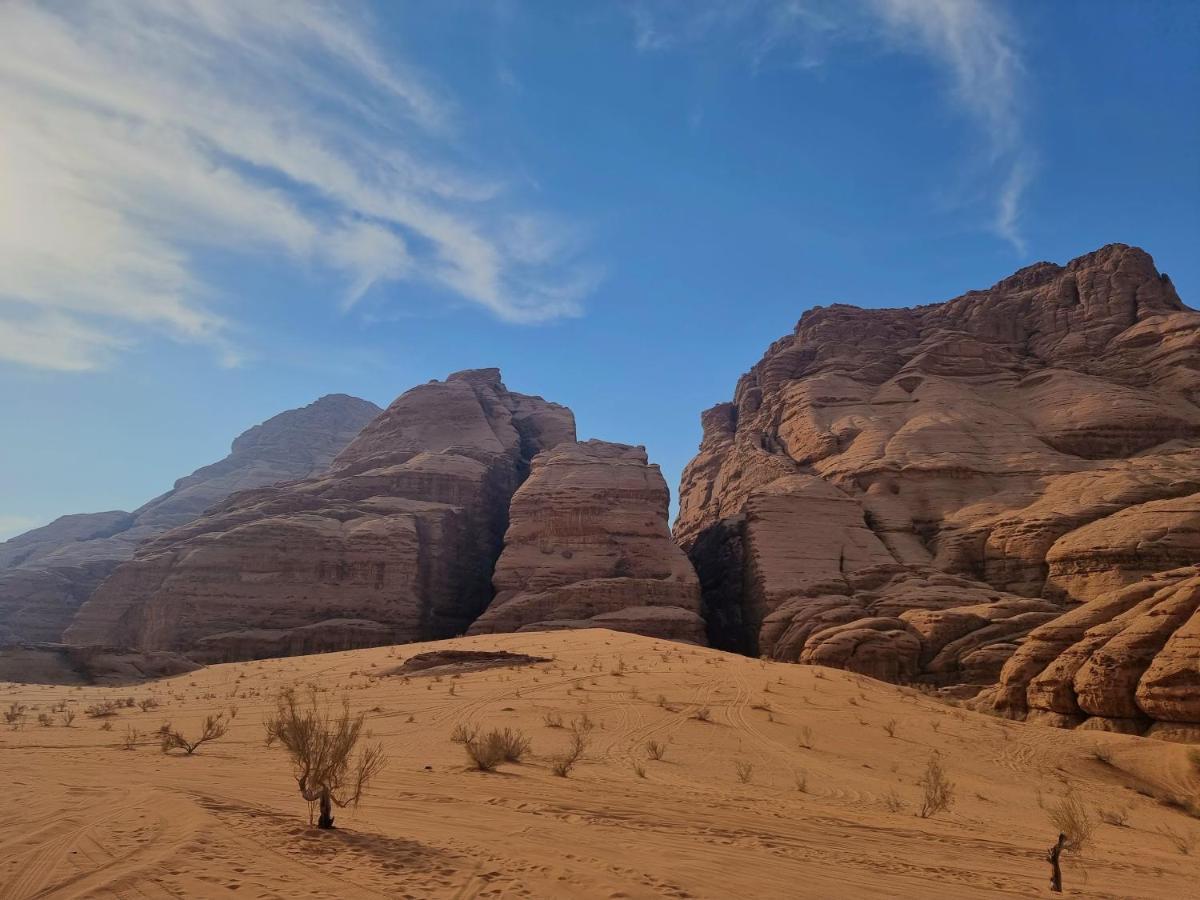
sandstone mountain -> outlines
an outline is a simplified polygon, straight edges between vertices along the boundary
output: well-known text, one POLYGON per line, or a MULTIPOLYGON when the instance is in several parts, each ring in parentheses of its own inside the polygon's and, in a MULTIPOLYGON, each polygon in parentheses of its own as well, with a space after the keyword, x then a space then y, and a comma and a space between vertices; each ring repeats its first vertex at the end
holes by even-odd
POLYGON ((700 586, 689 561, 672 541, 666 520, 670 493, 657 466, 649 463, 644 448, 593 440, 580 443, 564 443, 535 457, 531 475, 514 496, 510 510, 510 521, 493 580, 496 596, 484 614, 471 627, 470 634, 590 627, 604 627, 656 637, 704 642, 704 623, 699 614, 700 586))
POLYGON ((920 679, 942 685, 987 685, 1005 668, 1001 704, 1015 715, 1041 709, 1079 721, 1097 715, 1140 731, 1154 722, 1197 722, 1200 711, 1177 697, 1200 695, 1196 586, 1186 573, 1156 574, 1200 561, 1200 315, 1186 308, 1146 252, 1112 244, 1062 266, 1039 262, 994 285, 944 303, 905 309, 814 308, 739 381, 733 399, 702 414, 703 444, 683 475, 675 534, 697 567, 713 645, 784 659, 835 665, 894 680, 920 679), (1040 672, 1069 650, 1075 661, 1038 680, 1040 672))
POLYGON ((380 410, 370 402, 342 394, 324 396, 306 407, 283 412, 237 436, 227 457, 178 480, 172 489, 133 512, 115 511, 65 516, 0 544, 0 640, 57 641, 76 610, 119 563, 130 558, 139 543, 192 520, 236 491, 304 477, 323 471, 334 458, 380 410))

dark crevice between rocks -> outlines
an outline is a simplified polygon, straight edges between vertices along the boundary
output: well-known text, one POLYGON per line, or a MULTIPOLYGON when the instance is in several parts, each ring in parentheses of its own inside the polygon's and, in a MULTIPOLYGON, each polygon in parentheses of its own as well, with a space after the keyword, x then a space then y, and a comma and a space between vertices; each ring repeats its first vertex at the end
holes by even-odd
POLYGON ((726 519, 703 530, 687 551, 701 584, 701 614, 705 621, 709 645, 716 649, 751 656, 758 655, 758 624, 747 607, 745 550, 740 519, 726 519))

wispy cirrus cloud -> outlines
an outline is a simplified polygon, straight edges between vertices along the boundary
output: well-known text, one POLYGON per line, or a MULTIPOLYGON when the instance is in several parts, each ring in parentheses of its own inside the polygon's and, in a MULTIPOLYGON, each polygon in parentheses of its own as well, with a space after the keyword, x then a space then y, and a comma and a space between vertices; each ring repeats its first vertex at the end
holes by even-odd
POLYGON ((997 5, 983 0, 711 0, 633 0, 627 5, 636 47, 644 52, 663 51, 716 41, 736 47, 756 68, 774 55, 802 68, 824 65, 839 45, 871 43, 886 49, 919 55, 946 73, 949 99, 980 131, 985 149, 982 167, 991 182, 990 228, 1020 252, 1026 252, 1020 225, 1022 199, 1034 173, 1033 156, 1026 138, 1021 108, 1025 80, 1018 31, 997 5))
POLYGON ((518 323, 576 314, 595 277, 574 263, 575 246, 557 240, 558 226, 523 207, 501 175, 474 171, 454 154, 460 112, 453 101, 415 70, 376 47, 357 7, 274 0, 131 0, 121 3, 81 1, 57 6, 17 2, 0 5, 0 317, 0 360, 47 369, 82 371, 98 367, 149 333, 212 345, 226 363, 238 359, 228 312, 221 312, 195 259, 207 247, 256 258, 292 259, 342 276, 347 307, 378 283, 400 280, 428 283, 518 323))

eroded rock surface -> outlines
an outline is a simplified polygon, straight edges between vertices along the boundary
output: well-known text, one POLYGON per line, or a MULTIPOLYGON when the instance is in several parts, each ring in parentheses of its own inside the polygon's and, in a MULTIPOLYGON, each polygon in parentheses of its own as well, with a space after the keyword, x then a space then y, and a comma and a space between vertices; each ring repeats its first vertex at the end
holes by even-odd
MULTIPOLYGON (((704 413, 702 447, 684 472, 675 535, 697 565, 713 644, 778 658, 833 664, 896 680, 986 684, 1007 664, 1030 676, 1006 678, 1006 697, 1018 692, 1076 640, 1024 641, 1027 633, 1079 632, 1070 615, 1110 628, 1109 599, 1200 556, 1200 315, 1186 308, 1146 252, 1112 244, 1062 266, 1039 262, 996 284, 944 303, 905 309, 815 308, 738 383, 733 399, 704 413)), ((1054 715, 1182 721, 1198 712, 1155 685, 1187 682, 1182 671, 1200 664, 1193 621, 1174 605, 1171 614, 1155 613, 1153 638, 1131 631, 1122 666, 1096 662, 1026 708, 1053 710, 1054 715)))
POLYGON ((178 480, 171 490, 132 512, 118 511, 64 516, 43 527, 32 530, 0 544, 0 641, 59 641, 74 613, 119 563, 130 558, 138 544, 192 520, 236 491, 305 477, 322 471, 381 409, 369 402, 342 394, 325 396, 305 407, 280 413, 234 439, 229 456, 178 480))
POLYGON ((199 518, 141 546, 132 560, 120 566, 82 608, 66 634, 68 642, 184 652, 205 662, 328 650, 445 637, 463 633, 491 598, 490 578, 507 522, 508 504, 537 452, 574 439, 574 418, 566 407, 506 390, 496 369, 463 371, 408 391, 361 431, 322 474, 289 483, 237 493, 199 518))
POLYGON ((497 595, 469 632, 473 634, 566 628, 602 627, 677 640, 704 641, 704 624, 699 614, 699 583, 689 561, 672 540, 667 524, 668 490, 657 465, 649 463, 644 448, 593 440, 562 444, 535 457, 530 476, 513 497, 503 549, 492 581, 497 595))

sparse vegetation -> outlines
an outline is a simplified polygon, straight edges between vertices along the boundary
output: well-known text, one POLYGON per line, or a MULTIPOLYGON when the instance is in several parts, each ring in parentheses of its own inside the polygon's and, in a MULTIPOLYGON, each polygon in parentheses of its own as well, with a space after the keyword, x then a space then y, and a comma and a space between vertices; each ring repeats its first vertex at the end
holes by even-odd
POLYGON ((38 724, 44 727, 50 727, 53 723, 53 719, 51 715, 43 712, 38 714, 38 724))
POLYGON ((131 725, 127 725, 126 732, 122 740, 121 747, 122 750, 134 750, 141 737, 141 732, 136 729, 131 725))
POLYGON ((23 723, 26 713, 26 707, 14 701, 10 705, 8 710, 3 713, 5 723, 14 729, 20 728, 23 723))
POLYGON ((1130 810, 1128 806, 1110 809, 1102 808, 1098 810, 1098 814, 1101 821, 1107 824, 1118 827, 1128 827, 1128 821, 1130 810))
POLYGON ((475 732, 464 744, 469 759, 476 769, 487 772, 493 771, 502 762, 520 762, 529 750, 532 742, 521 732, 507 727, 503 729, 495 729, 483 734, 475 732))
POLYGON ((1081 853, 1091 841, 1094 828, 1094 823, 1086 807, 1078 795, 1069 787, 1064 797, 1047 810, 1051 822, 1067 837, 1062 849, 1074 853, 1081 853))
POLYGON ((71 727, 77 715, 74 709, 64 708, 61 713, 61 716, 64 727, 71 727))
POLYGON ((707 706, 703 707, 700 707, 695 710, 692 717, 696 720, 707 723, 711 721, 711 710, 707 706))
POLYGON ((923 789, 921 804, 918 815, 923 818, 928 818, 940 812, 949 810, 954 803, 955 785, 947 777, 938 754, 934 753, 930 756, 924 773, 918 783, 923 789))
POLYGON ((198 736, 193 739, 189 739, 180 731, 172 727, 170 723, 164 723, 158 731, 161 751, 165 754, 175 749, 183 750, 186 755, 191 755, 203 744, 223 737, 228 731, 228 724, 221 715, 210 715, 205 718, 198 736))
POLYGON ((562 715, 556 711, 548 711, 543 716, 543 722, 546 727, 551 728, 563 728, 562 715))
POLYGON ((142 699, 138 703, 138 707, 144 712, 156 708, 160 705, 158 700, 152 697, 142 699))
POLYGON ((340 708, 319 704, 315 693, 311 693, 307 703, 301 703, 294 690, 288 689, 278 694, 275 712, 265 722, 268 747, 278 742, 289 754, 301 796, 310 803, 319 803, 318 827, 324 829, 334 828, 333 806, 357 806, 368 787, 387 764, 381 744, 364 744, 370 734, 364 729, 365 713, 352 714, 348 701, 343 700, 340 708))
POLYGON ((450 740, 455 743, 465 744, 474 739, 478 733, 478 726, 460 722, 455 726, 450 735, 450 740))
POLYGON ((646 750, 649 757, 654 760, 659 761, 663 760, 667 748, 665 744, 659 741, 651 739, 646 742, 646 750))
POLYGON ((740 783, 744 784, 748 784, 752 782, 754 768, 753 764, 745 760, 735 760, 735 772, 740 783))
POLYGON ((798 769, 793 774, 794 786, 799 793, 807 793, 808 785, 807 772, 803 769, 798 769))
POLYGON ((893 788, 883 795, 882 799, 885 806, 889 811, 894 813, 902 811, 907 806, 905 802, 893 788))
POLYGON ((813 729, 809 726, 805 725, 800 728, 798 733, 797 740, 798 746, 804 749, 812 749, 813 745, 813 729))
POLYGON ((583 756, 590 742, 590 736, 595 724, 585 715, 573 721, 570 730, 571 738, 567 749, 564 753, 552 760, 552 770, 558 777, 568 777, 573 768, 583 756))
POLYGON ((117 715, 121 705, 118 701, 112 700, 106 700, 90 705, 85 709, 85 713, 92 718, 98 718, 109 717, 117 715))
POLYGON ((895 737, 898 725, 897 720, 891 719, 884 724, 883 727, 888 736, 893 738, 895 737))

